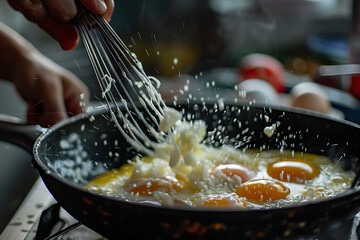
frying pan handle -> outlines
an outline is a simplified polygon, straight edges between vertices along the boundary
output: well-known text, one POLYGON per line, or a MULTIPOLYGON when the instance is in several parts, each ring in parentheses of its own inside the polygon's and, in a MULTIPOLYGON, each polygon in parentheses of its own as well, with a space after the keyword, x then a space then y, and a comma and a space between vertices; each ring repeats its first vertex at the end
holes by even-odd
POLYGON ((17 146, 21 147, 27 151, 32 154, 34 144, 36 140, 39 135, 47 130, 46 128, 43 128, 38 125, 31 125, 27 124, 20 119, 10 116, 4 114, 0 114, 0 140, 17 145, 17 146))

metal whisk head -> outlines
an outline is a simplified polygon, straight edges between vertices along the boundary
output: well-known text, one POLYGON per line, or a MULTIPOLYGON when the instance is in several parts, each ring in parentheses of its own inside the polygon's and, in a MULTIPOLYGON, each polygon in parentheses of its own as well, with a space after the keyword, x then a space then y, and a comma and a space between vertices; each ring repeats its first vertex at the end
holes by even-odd
POLYGON ((83 42, 89 58, 102 92, 102 96, 111 110, 111 115, 119 130, 131 145, 140 151, 148 155, 153 153, 156 144, 164 140, 164 133, 159 130, 159 122, 164 116, 164 110, 166 106, 153 84, 160 84, 158 80, 145 74, 141 64, 137 59, 134 53, 131 52, 105 19, 88 11, 84 11, 77 17, 75 25, 83 42), (139 103, 143 107, 141 112, 138 107, 139 103))

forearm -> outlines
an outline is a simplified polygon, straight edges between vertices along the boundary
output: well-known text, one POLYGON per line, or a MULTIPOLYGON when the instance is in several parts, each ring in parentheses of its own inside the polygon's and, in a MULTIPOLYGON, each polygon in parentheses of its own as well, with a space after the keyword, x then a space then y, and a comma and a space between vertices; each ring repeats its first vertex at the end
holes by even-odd
POLYGON ((11 29, 4 24, 0 22, 0 79, 8 80, 9 81, 13 81, 13 76, 18 66, 20 61, 26 57, 31 55, 35 51, 37 51, 31 44, 16 32, 11 29))

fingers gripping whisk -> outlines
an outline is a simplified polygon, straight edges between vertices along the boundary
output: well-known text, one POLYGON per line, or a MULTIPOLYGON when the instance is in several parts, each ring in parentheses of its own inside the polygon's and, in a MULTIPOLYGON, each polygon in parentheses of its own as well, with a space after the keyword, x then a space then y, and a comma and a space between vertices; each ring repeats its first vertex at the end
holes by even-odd
POLYGON ((88 11, 84 11, 77 19, 75 25, 83 42, 93 69, 101 89, 103 98, 109 107, 113 120, 121 133, 133 147, 147 155, 151 154, 156 145, 164 141, 164 132, 160 130, 160 123, 164 116, 166 110, 166 106, 159 93, 156 89, 153 84, 160 84, 157 79, 146 75, 140 63, 134 53, 131 52, 105 19, 88 11), (142 110, 138 110, 140 105, 142 110))

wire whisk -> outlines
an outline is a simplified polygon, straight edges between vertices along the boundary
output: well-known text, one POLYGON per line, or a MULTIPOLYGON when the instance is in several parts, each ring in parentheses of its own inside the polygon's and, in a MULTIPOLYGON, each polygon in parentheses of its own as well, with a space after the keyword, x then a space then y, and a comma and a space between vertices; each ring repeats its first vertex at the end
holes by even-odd
POLYGON ((144 71, 141 63, 137 58, 135 54, 131 52, 106 20, 102 17, 85 10, 79 14, 75 22, 76 27, 82 40, 92 66, 101 89, 103 98, 109 107, 112 118, 120 132, 133 147, 147 155, 153 154, 155 147, 165 139, 165 133, 159 129, 160 122, 164 117, 167 106, 162 99, 160 94, 154 86, 155 83, 157 87, 161 84, 156 78, 147 75, 144 71), (142 111, 139 110, 139 105, 142 111))

